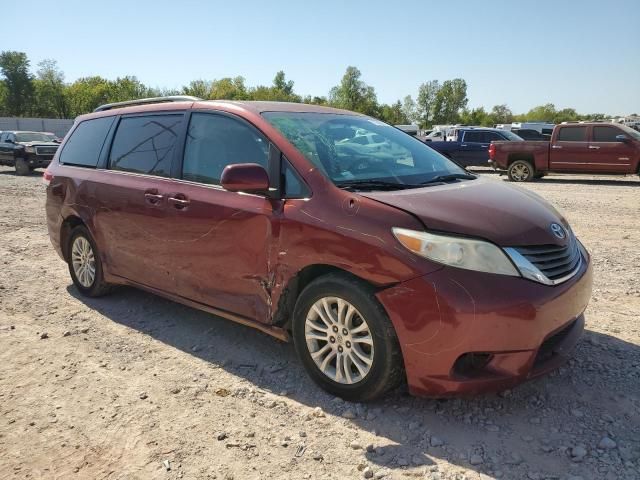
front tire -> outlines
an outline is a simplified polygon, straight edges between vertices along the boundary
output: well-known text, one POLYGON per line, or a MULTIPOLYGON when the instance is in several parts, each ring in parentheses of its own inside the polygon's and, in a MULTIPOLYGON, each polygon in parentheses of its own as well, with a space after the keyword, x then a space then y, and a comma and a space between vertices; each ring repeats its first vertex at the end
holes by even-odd
POLYGON ((308 373, 315 382, 330 393, 350 401, 368 401, 379 397, 399 384, 403 377, 402 359, 399 345, 395 331, 384 309, 375 296, 372 288, 360 280, 341 274, 330 274, 315 280, 304 289, 297 300, 293 321, 293 338, 297 353, 308 373))
POLYGON ((68 265, 70 274, 74 284, 80 293, 85 296, 94 297, 102 296, 110 291, 110 285, 104 281, 103 272, 100 256, 94 241, 87 228, 83 226, 78 226, 73 229, 70 237, 67 250, 68 254, 68 265))
POLYGON ((527 182, 531 181, 534 177, 535 171, 533 167, 530 162, 523 160, 515 160, 509 167, 507 171, 509 180, 515 182, 527 182))
POLYGON ((23 158, 19 158, 15 160, 15 167, 16 173, 19 177, 20 176, 28 175, 30 172, 29 166, 26 160, 22 159, 23 158))

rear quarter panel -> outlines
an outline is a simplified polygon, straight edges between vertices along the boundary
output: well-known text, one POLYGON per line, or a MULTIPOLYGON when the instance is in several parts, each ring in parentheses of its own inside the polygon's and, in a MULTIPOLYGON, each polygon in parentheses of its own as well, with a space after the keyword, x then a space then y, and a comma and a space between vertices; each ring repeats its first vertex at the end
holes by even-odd
POLYGON ((505 169, 509 168, 510 159, 520 155, 523 157, 533 158, 533 162, 536 170, 541 171, 548 170, 549 158, 549 153, 550 143, 546 141, 527 141, 519 142, 501 141, 492 143, 495 147, 495 152, 494 161, 498 168, 505 169))

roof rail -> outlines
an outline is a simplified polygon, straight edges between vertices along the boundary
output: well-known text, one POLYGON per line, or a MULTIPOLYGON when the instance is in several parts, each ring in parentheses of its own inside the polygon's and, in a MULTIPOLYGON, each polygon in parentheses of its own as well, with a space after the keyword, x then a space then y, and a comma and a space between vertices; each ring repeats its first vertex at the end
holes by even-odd
POLYGON ((127 101, 111 103, 102 105, 96 108, 94 112, 104 111, 117 108, 121 108, 129 106, 141 105, 159 103, 174 102, 189 101, 193 102, 202 100, 201 98, 192 96, 168 96, 164 97, 159 97, 145 98, 127 101))

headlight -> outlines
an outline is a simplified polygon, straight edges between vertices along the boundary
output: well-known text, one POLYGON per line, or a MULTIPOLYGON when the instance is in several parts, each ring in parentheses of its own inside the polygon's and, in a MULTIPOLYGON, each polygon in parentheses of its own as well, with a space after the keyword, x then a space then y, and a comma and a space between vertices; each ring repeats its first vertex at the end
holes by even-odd
POLYGON ((502 250, 493 244, 479 240, 440 235, 400 228, 392 228, 393 233, 403 246, 414 253, 439 263, 470 270, 513 276, 520 276, 517 270, 502 250))
POLYGON ((28 153, 35 153, 35 147, 31 146, 25 146, 25 151, 28 153))

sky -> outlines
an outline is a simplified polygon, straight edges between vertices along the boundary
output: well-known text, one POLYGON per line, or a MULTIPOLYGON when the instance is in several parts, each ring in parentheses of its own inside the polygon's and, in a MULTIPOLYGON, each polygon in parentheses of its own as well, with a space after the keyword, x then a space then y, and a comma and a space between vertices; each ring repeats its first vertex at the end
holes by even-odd
POLYGON ((347 66, 354 65, 362 72, 362 79, 376 89, 379 101, 389 103, 410 94, 415 97, 420 84, 433 79, 443 80, 460 77, 468 83, 469 108, 507 103, 515 113, 522 113, 539 104, 554 103, 557 108, 574 107, 579 113, 640 114, 640 0, 456 0, 392 0, 275 0, 197 1, 139 0, 96 2, 63 0, 58 2, 21 0, 11 21, 4 21, 0 30, 0 50, 16 50, 26 52, 35 71, 40 60, 54 58, 69 82, 84 76, 99 75, 110 79, 131 74, 152 87, 179 88, 194 79, 212 79, 241 75, 249 85, 270 84, 276 72, 283 69, 299 94, 327 95, 331 87, 338 84, 347 66))

